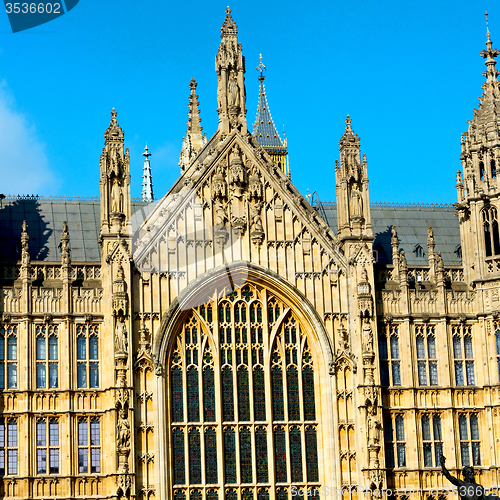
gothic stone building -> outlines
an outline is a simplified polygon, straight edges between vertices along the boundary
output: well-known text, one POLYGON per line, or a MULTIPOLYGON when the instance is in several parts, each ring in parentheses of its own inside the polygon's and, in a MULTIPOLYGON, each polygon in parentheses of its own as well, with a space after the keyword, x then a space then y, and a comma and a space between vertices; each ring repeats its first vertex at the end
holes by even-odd
MULTIPOLYGON (((500 197, 497 168, 500 157, 500 93, 493 47, 488 32, 484 92, 462 141, 462 170, 457 177, 458 201, 454 207, 370 205, 366 157, 360 155, 360 143, 348 117, 336 167, 337 204, 310 204, 293 185, 288 174, 287 149, 271 119, 261 70, 259 108, 253 134, 248 131, 246 114, 245 63, 229 9, 221 29, 221 42, 216 57, 219 125, 209 141, 202 133, 194 79, 190 84, 189 123, 181 155, 181 176, 157 203, 131 202, 129 156, 114 109, 100 159, 100 200, 6 198, 0 209, 1 266, 0 395, 0 495, 4 498, 232 500, 292 500, 299 491, 317 500, 341 490, 346 498, 384 497, 390 489, 397 498, 438 498, 449 486, 438 465, 443 453, 453 474, 470 463, 484 486, 497 486, 500 461, 500 243, 498 221, 500 197)), ((144 199, 152 200, 149 152, 145 151, 144 199)))

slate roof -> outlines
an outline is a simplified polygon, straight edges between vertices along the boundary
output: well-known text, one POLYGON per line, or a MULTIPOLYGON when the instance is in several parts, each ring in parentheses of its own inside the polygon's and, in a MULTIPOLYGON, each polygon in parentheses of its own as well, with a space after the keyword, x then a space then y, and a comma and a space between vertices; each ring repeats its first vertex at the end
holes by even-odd
MULTIPOLYGON (((25 219, 28 224, 29 246, 31 260, 42 260, 56 262, 61 260, 61 253, 60 246, 63 221, 67 220, 70 238, 71 257, 73 261, 100 262, 100 249, 98 241, 100 225, 100 204, 98 199, 46 199, 33 197, 22 199, 23 198, 4 199, 0 206, 0 261, 16 261, 20 259, 20 240, 22 223, 25 219)), ((145 204, 141 202, 132 202, 132 213, 145 204)))
MULTIPOLYGON (((67 220, 70 237, 71 256, 73 261, 100 262, 100 250, 98 241, 100 220, 100 205, 98 199, 46 199, 33 197, 33 198, 16 198, 3 200, 0 207, 0 261, 16 261, 20 259, 20 240, 22 221, 27 219, 28 227, 30 255, 32 260, 58 261, 61 259, 60 246, 63 220, 67 220)), ((396 226, 400 243, 400 248, 405 250, 408 266, 427 265, 427 226, 433 226, 437 252, 441 250, 445 265, 461 265, 461 259, 457 254, 457 249, 460 245, 459 219, 454 216, 455 210, 451 207, 405 206, 392 206, 388 204, 379 206, 375 205, 371 207, 373 229, 375 236, 374 248, 377 252, 377 263, 386 264, 392 262, 392 250, 390 245, 392 224, 396 226), (415 250, 418 244, 423 248, 423 257, 417 257, 415 250)), ((337 233, 337 213, 336 206, 331 204, 317 204, 316 209, 332 229, 337 233)), ((132 201, 132 214, 148 204, 144 202, 132 201)))
POLYGON ((259 97, 256 120, 254 124, 252 135, 254 135, 259 143, 266 151, 269 150, 285 153, 287 150, 280 138, 272 119, 267 100, 264 83, 264 76, 259 77, 260 82, 259 97))
MULTIPOLYGON (((445 265, 462 265, 461 253, 457 252, 461 244, 460 239, 459 221, 453 207, 425 206, 413 205, 401 206, 386 204, 388 205, 371 205, 372 226, 375 238, 374 245, 375 254, 378 264, 392 264, 391 226, 395 225, 400 243, 400 249, 404 249, 408 265, 413 266, 428 265, 427 230, 430 225, 433 229, 434 237, 436 245, 435 252, 441 251, 445 265), (416 251, 418 246, 422 247, 423 257, 418 257, 416 251)), ((317 204, 316 208, 318 212, 332 229, 337 233, 337 209, 335 205, 327 204, 317 204)))

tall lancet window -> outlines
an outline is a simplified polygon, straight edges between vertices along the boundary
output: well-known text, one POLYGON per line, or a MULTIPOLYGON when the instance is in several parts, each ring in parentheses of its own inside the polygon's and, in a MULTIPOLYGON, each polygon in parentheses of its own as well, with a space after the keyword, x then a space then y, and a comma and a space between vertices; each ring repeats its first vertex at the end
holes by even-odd
POLYGON ((319 424, 317 417, 317 394, 315 364, 308 340, 298 319, 285 305, 267 291, 247 285, 211 303, 200 306, 187 312, 180 327, 169 357, 169 442, 173 498, 208 500, 238 499, 267 500, 272 498, 289 499, 294 486, 313 492, 320 489, 320 470, 318 460, 319 424))
MULTIPOLYGON (((482 212, 485 246, 485 251, 486 257, 490 257, 493 255, 500 255, 500 241, 497 215, 497 211, 495 207, 484 208, 482 212)), ((493 272, 493 266, 490 271, 493 272)))

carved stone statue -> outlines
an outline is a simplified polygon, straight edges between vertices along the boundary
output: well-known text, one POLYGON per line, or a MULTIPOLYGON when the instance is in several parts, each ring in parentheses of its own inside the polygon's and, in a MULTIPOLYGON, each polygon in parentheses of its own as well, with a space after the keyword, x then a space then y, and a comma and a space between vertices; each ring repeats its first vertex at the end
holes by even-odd
POLYGON ((380 442, 380 430, 381 426, 380 422, 376 417, 376 407, 370 407, 369 412, 367 425, 368 431, 368 446, 378 446, 380 442))
POLYGON ((119 180, 115 176, 113 183, 111 194, 111 212, 123 212, 122 205, 122 197, 121 188, 119 184, 119 180))
POLYGON ((373 350, 373 333, 370 325, 370 321, 369 318, 365 318, 363 323, 362 330, 362 335, 364 344, 364 348, 365 352, 372 352, 373 350))
POLYGON ((237 79, 235 73, 233 73, 229 80, 228 88, 229 92, 229 105, 232 106, 239 106, 240 97, 240 93, 238 84, 237 79))
POLYGON ((360 191, 356 188, 356 185, 354 185, 351 191, 351 203, 352 215, 355 216, 362 216, 363 213, 362 198, 360 191))
POLYGON ((216 227, 217 226, 224 226, 225 222, 227 218, 224 208, 223 204, 220 200, 216 200, 214 203, 214 209, 215 215, 214 219, 216 227))
POLYGON ((407 261, 406 259, 404 250, 401 250, 400 255, 400 271, 407 271, 407 261))
POLYGON ((262 206, 262 202, 258 201, 260 202, 255 203, 251 209, 251 231, 259 231, 259 232, 263 231, 263 228, 260 214, 261 212, 262 206))
POLYGON ((443 271, 444 269, 444 262, 442 257, 441 252, 437 252, 436 257, 436 267, 438 271, 443 271))
POLYGON ((115 329, 115 348, 117 353, 128 353, 128 342, 126 326, 122 314, 118 318, 115 329))
POLYGON ((130 424, 127 418, 127 409, 120 409, 118 418, 117 429, 117 446, 119 451, 124 450, 130 449, 130 424))
POLYGON ((458 494, 462 500, 484 500, 489 499, 494 500, 498 500, 498 496, 494 495, 485 495, 483 487, 475 482, 473 468, 469 466, 465 466, 462 472, 464 479, 463 481, 457 478, 453 477, 445 467, 445 458, 442 454, 440 461, 443 474, 452 484, 458 487, 458 494))

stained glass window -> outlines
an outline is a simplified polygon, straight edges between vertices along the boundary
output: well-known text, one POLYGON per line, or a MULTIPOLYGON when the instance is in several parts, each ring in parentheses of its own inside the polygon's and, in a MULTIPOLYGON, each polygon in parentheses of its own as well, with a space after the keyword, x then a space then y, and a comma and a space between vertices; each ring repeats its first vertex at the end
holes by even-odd
POLYGON ((301 436, 300 431, 298 427, 294 427, 290 429, 290 433, 289 437, 290 441, 291 469, 291 482, 302 482, 302 455, 301 436))
POLYGON ((172 433, 173 437, 173 455, 175 464, 174 473, 174 484, 178 484, 180 485, 185 484, 185 455, 184 434, 182 430, 178 428, 175 428, 172 433))
POLYGON ((300 420, 299 398, 298 375, 297 367, 291 366, 287 370, 287 383, 288 405, 289 414, 288 416, 289 420, 295 421, 300 420))
POLYGON ((282 371, 279 367, 275 366, 272 370, 272 382, 273 404, 273 419, 276 421, 284 421, 284 412, 283 389, 283 375, 282 371))
POLYGON ((204 410, 204 420, 207 422, 215 422, 215 394, 214 377, 214 373, 213 368, 209 366, 204 368, 203 375, 203 388, 204 410))
POLYGON ((252 464, 251 437, 250 432, 248 428, 244 428, 240 430, 239 441, 240 439, 240 474, 242 483, 252 483, 252 464))
MULTIPOLYGON (((173 468, 173 499, 204 500, 269 500, 271 496, 278 500, 288 500, 291 483, 299 483, 309 489, 319 489, 318 442, 319 436, 316 419, 315 366, 306 335, 294 313, 268 291, 259 291, 258 287, 248 285, 230 291, 221 301, 199 306, 186 314, 173 342, 168 373, 171 416, 169 446, 173 468), (271 460, 275 468, 270 470, 271 460), (268 446, 273 450, 270 457, 268 446)), ((88 352, 88 343, 81 351, 88 352)))
POLYGON ((205 431, 205 453, 206 475, 206 484, 217 484, 217 450, 216 431, 212 428, 210 428, 205 431))
POLYGON ((286 452, 285 431, 281 428, 277 428, 274 432, 275 450, 275 466, 276 482, 280 483, 287 482, 287 475, 286 452))
POLYGON ((238 370, 238 416, 240 421, 250 421, 250 413, 249 382, 248 371, 246 367, 240 367, 238 370))
POLYGON ((267 445, 267 437, 266 428, 261 427, 256 430, 255 440, 256 444, 256 459, 257 481, 259 483, 268 483, 268 468, 267 445))
POLYGON ((231 368, 227 366, 222 369, 222 386, 223 408, 223 421, 234 421, 234 406, 233 383, 233 376, 231 368))
POLYGON ((172 374, 171 378, 172 384, 172 422, 182 422, 184 417, 183 416, 183 390, 182 375, 182 371, 180 367, 174 367, 172 370, 172 374))
POLYGON ((191 366, 187 371, 187 392, 188 414, 188 420, 191 422, 199 422, 199 382, 198 373, 197 369, 191 366))
POLYGON ((201 457, 200 438, 200 434, 198 428, 191 428, 189 432, 189 476, 191 484, 201 484, 201 457))
POLYGON ((305 434, 306 456, 307 480, 313 482, 317 482, 319 479, 318 467, 317 444, 316 430, 312 427, 308 427, 305 434))
POLYGON ((225 481, 227 484, 236 483, 236 462, 235 441, 235 437, 234 430, 230 428, 226 428, 224 431, 224 447, 225 469, 225 481))
POLYGON ((253 386, 254 408, 254 417, 255 421, 266 421, 265 395, 265 389, 264 372, 262 367, 258 366, 253 370, 253 386))

